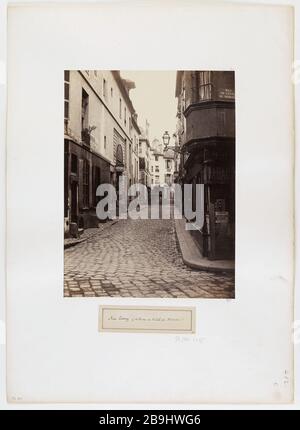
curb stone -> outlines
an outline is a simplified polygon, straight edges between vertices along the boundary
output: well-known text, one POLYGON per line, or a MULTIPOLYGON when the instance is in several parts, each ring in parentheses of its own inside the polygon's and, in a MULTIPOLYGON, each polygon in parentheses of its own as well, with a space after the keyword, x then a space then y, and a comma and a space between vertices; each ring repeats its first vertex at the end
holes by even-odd
POLYGON ((188 266, 194 269, 220 273, 223 272, 230 273, 234 273, 235 269, 234 260, 210 260, 204 257, 195 243, 194 240, 190 234, 185 228, 185 220, 181 219, 175 219, 175 229, 177 238, 183 261, 188 266))
MULTIPOLYGON (((77 244, 82 243, 86 241, 96 235, 99 231, 95 231, 95 233, 87 236, 87 237, 81 239, 75 240, 71 242, 67 243, 64 243, 64 250, 77 245, 77 244)), ((101 230, 102 231, 112 226, 118 222, 118 219, 116 219, 109 223, 106 224, 108 225, 101 230)), ((96 230, 98 230, 97 227, 96 230)))

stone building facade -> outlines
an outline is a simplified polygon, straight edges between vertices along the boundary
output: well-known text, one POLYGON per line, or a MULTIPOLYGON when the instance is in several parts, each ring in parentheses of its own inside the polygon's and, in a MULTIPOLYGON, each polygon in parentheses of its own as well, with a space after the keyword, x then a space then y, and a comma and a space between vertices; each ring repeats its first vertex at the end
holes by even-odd
MULTIPOLYGON (((178 100, 178 119, 177 136, 181 149, 181 158, 177 181, 182 184, 192 184, 193 188, 192 205, 195 210, 196 195, 197 189, 196 184, 199 184, 199 200, 201 204, 202 221, 193 233, 203 255, 211 259, 229 259, 234 258, 235 248, 235 84, 233 71, 179 71, 177 75, 176 90, 176 96, 178 100)), ((188 221, 194 223, 193 219, 188 221)))
POLYGON ((102 183, 111 183, 118 189, 118 180, 120 175, 126 175, 130 184, 138 181, 138 149, 137 144, 140 133, 137 123, 137 115, 132 104, 129 94, 130 89, 134 88, 134 83, 123 79, 118 71, 74 71, 64 71, 64 153, 65 173, 64 182, 65 190, 64 207, 65 229, 67 235, 70 231, 70 227, 85 228, 97 226, 99 221, 96 216, 96 207, 99 197, 96 196, 96 188, 102 183))

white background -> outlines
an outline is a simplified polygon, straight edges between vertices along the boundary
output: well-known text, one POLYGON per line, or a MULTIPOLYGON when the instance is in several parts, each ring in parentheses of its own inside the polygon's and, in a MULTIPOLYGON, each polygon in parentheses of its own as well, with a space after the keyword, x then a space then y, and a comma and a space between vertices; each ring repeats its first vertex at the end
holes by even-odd
MULTIPOLYGON (((291 63, 287 33, 289 23, 280 9, 202 7, 196 15, 194 8, 198 2, 174 2, 174 12, 170 14, 170 2, 146 3, 120 2, 117 12, 108 5, 100 9, 102 15, 75 6, 46 12, 46 6, 38 7, 33 18, 31 8, 10 15, 9 44, 8 190, 8 288, 7 292, 9 357, 8 367, 9 397, 27 401, 78 401, 127 402, 132 401, 165 402, 257 402, 288 401, 291 379, 285 384, 285 375, 292 375, 289 356, 291 327, 291 273, 292 209, 291 86, 289 82, 291 63), (63 87, 62 72, 64 68, 153 69, 236 69, 237 119, 237 243, 236 300, 163 300, 164 305, 198 305, 198 334, 188 342, 179 342, 174 335, 102 334, 97 333, 97 309, 99 304, 146 304, 144 299, 62 299, 63 252, 62 247, 63 223, 63 151, 62 146, 63 106, 62 101, 63 87)), ((162 305, 161 300, 151 298, 151 304, 162 305)))

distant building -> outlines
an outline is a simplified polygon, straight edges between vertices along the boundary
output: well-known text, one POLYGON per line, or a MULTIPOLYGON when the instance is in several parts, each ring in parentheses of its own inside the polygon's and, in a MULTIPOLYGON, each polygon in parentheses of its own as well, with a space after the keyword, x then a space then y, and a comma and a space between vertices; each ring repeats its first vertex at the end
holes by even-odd
POLYGON ((146 185, 149 190, 151 186, 151 176, 150 167, 151 153, 151 149, 147 131, 142 131, 142 134, 139 139, 139 182, 144 185, 146 185))
POLYGON ((164 161, 162 144, 158 141, 160 140, 155 139, 152 143, 151 148, 151 159, 150 163, 151 169, 151 187, 164 184, 164 161))
POLYGON ((164 185, 171 185, 174 181, 175 162, 174 151, 168 150, 163 149, 163 146, 157 138, 152 142, 151 149, 151 157, 150 166, 151 174, 151 186, 164 185))
POLYGON ((131 131, 132 141, 131 154, 133 154, 129 158, 129 162, 130 164, 130 159, 131 157, 131 172, 129 180, 129 186, 135 183, 139 183, 139 139, 141 132, 137 123, 137 115, 133 115, 132 118, 132 133, 131 131))
POLYGON ((96 189, 100 183, 112 183, 118 190, 118 180, 120 175, 126 175, 130 184, 138 181, 138 143, 140 132, 137 123, 137 116, 129 96, 130 89, 135 87, 133 82, 123 79, 118 71, 75 71, 65 71, 64 124, 65 173, 65 198, 64 205, 65 231, 68 232, 70 224, 84 228, 97 226, 99 221, 96 216, 95 208, 99 199, 96 195, 96 189))
POLYGON ((175 162, 175 154, 173 150, 167 150, 165 151, 164 152, 164 183, 168 185, 170 185, 174 183, 175 162))
POLYGON ((178 100, 178 120, 177 135, 179 144, 181 148, 181 159, 176 181, 182 184, 193 184, 193 209, 195 209, 196 195, 196 184, 200 184, 200 194, 202 222, 197 231, 193 233, 202 253, 210 259, 234 258, 235 228, 235 93, 234 72, 228 71, 181 71, 177 72, 176 93, 178 100))

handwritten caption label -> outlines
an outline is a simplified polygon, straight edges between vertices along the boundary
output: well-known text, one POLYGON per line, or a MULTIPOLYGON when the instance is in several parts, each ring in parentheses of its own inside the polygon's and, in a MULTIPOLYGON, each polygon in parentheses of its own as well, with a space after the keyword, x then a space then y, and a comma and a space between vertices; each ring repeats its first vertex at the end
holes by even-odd
POLYGON ((162 307, 114 306, 100 306, 99 311, 99 331, 132 332, 144 332, 183 333, 195 333, 195 308, 191 307, 162 307))

